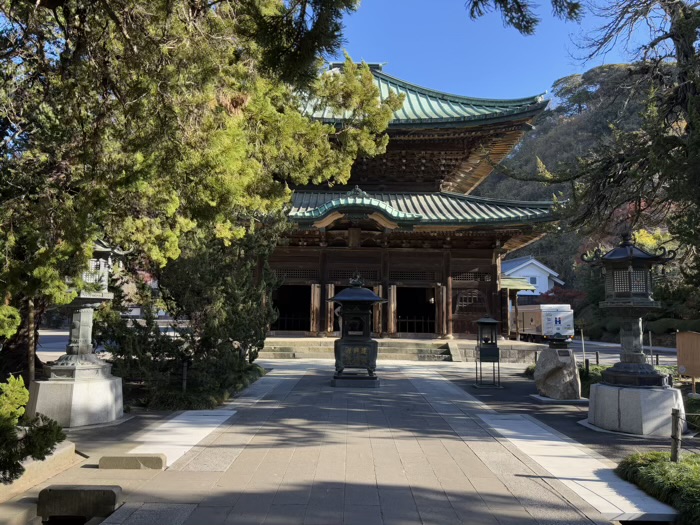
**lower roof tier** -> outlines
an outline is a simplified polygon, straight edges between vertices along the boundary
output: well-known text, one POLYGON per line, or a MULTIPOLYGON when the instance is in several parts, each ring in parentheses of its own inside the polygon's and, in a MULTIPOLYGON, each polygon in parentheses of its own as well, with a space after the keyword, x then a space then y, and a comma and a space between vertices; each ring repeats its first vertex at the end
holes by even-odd
POLYGON ((515 225, 554 221, 553 202, 523 202, 492 199, 447 192, 364 192, 357 186, 353 191, 345 192, 302 190, 294 192, 289 218, 300 225, 322 227, 329 225, 328 218, 334 216, 350 216, 360 213, 367 215, 378 214, 384 218, 385 223, 399 228, 428 226, 437 227, 454 226, 458 227, 515 225))

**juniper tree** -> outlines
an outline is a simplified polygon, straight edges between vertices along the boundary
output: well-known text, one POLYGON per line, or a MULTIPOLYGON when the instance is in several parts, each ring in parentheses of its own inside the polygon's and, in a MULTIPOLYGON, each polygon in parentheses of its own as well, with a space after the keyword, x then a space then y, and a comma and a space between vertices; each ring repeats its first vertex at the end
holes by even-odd
POLYGON ((97 238, 127 250, 141 266, 157 268, 180 256, 180 239, 186 232, 206 231, 225 245, 237 241, 256 228, 255 214, 278 214, 288 200, 287 183, 346 181, 355 156, 379 154, 387 144, 382 132, 390 118, 392 103, 380 104, 368 70, 349 64, 342 74, 312 82, 308 73, 317 71, 321 54, 338 45, 341 14, 356 7, 356 0, 285 2, 277 0, 206 1, 196 0, 60 0, 20 1, 0 0, 0 254, 0 287, 6 308, 0 310, 5 337, 14 329, 18 313, 22 320, 17 333, 5 342, 1 354, 4 373, 24 370, 40 315, 49 304, 67 304, 75 294, 64 279, 71 276, 77 284, 97 238), (302 94, 346 110, 352 117, 342 129, 315 122, 300 111, 302 94), (277 57, 270 53, 270 27, 283 27, 287 52, 277 57))

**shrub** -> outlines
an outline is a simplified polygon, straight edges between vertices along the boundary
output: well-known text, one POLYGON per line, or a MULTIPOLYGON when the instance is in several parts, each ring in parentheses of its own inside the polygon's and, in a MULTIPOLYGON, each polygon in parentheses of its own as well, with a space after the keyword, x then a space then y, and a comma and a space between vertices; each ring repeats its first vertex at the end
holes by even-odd
POLYGON ((531 379, 534 379, 534 375, 536 368, 536 364, 532 364, 528 366, 527 366, 524 372, 525 376, 531 379))
POLYGON ((7 383, 0 384, 0 417, 8 421, 15 427, 18 423, 19 419, 25 412, 25 406, 29 400, 29 393, 24 384, 23 378, 20 376, 16 377, 10 376, 7 383))
POLYGON ((635 484, 650 495, 672 506, 679 511, 678 524, 692 525, 700 523, 700 456, 692 454, 685 455, 679 463, 670 462, 670 453, 662 452, 635 453, 626 458, 618 465, 616 472, 622 478, 635 484))
POLYGON ((596 323, 586 327, 584 331, 584 335, 587 339, 598 340, 602 338, 604 330, 602 326, 596 323))
POLYGON ((29 457, 38 460, 42 460, 54 450, 56 444, 65 439, 65 435, 59 425, 54 421, 44 416, 40 415, 30 419, 24 417, 25 407, 29 399, 29 393, 25 387, 22 379, 10 377, 9 383, 0 385, 1 392, 0 397, 0 481, 5 484, 10 483, 21 476, 24 471, 22 461, 29 457), (18 427, 19 422, 22 426, 18 427))
POLYGON ((582 397, 589 398, 590 396, 590 389, 591 385, 602 382, 602 371, 610 367, 609 366, 603 365, 590 365, 588 372, 583 366, 579 366, 579 373, 581 380, 581 393, 582 397))
POLYGON ((667 318, 662 318, 648 323, 647 328, 648 330, 652 331, 653 334, 658 335, 674 332, 677 330, 681 321, 677 319, 667 318))

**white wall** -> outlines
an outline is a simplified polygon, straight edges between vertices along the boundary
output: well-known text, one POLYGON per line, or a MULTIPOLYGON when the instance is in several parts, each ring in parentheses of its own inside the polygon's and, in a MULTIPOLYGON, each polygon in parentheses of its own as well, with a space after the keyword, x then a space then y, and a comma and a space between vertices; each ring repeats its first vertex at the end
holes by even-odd
POLYGON ((508 274, 509 276, 514 277, 528 278, 535 277, 538 281, 535 285, 538 289, 535 291, 522 291, 518 292, 518 295, 540 295, 545 293, 553 287, 553 282, 550 277, 550 274, 534 264, 528 264, 513 272, 508 274))

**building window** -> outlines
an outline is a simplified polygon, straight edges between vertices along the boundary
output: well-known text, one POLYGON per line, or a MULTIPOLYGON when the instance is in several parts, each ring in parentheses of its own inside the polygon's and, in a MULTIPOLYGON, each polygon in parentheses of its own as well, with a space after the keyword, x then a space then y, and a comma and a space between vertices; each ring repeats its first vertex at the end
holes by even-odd
POLYGON ((533 285, 537 285, 537 277, 529 277, 529 283, 533 285))

